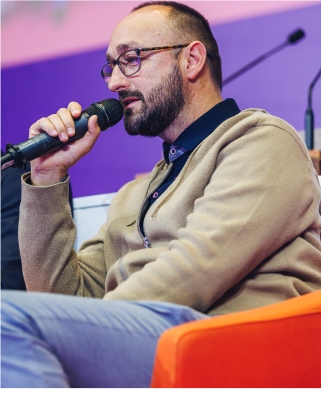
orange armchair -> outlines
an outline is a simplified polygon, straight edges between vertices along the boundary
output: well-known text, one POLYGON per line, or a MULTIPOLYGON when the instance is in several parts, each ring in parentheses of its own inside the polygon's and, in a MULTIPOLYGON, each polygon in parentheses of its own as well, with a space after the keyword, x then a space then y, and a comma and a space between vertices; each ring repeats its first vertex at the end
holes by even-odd
POLYGON ((151 388, 321 388, 321 290, 305 295, 261 308, 216 317, 200 321, 192 322, 169 329, 160 337, 157 349, 151 388))

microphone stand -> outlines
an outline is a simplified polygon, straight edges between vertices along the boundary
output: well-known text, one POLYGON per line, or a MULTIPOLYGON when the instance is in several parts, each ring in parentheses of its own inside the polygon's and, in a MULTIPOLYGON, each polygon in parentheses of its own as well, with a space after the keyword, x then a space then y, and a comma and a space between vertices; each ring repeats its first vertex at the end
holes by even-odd
POLYGON ((312 90, 314 87, 317 81, 321 75, 321 68, 318 73, 312 82, 309 87, 308 98, 308 107, 305 116, 305 139, 308 150, 313 150, 314 148, 314 117, 312 109, 312 90))
POLYGON ((281 50, 287 46, 292 44, 303 38, 305 34, 303 30, 299 29, 292 34, 288 37, 287 41, 286 41, 280 45, 264 54, 256 59, 227 78, 222 82, 223 86, 235 79, 239 76, 247 71, 267 58, 281 50))

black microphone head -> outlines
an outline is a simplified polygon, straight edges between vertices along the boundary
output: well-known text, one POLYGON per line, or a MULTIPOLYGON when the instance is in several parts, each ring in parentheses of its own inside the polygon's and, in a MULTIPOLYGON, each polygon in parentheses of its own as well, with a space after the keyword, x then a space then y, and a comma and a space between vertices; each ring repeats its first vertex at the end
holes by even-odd
POLYGON ((121 104, 117 99, 112 98, 110 99, 106 99, 94 104, 90 105, 85 111, 89 116, 96 115, 98 116, 98 124, 102 132, 103 131, 113 126, 121 120, 123 116, 123 108, 121 104))
POLYGON ((291 45, 292 44, 296 42, 305 36, 305 32, 301 29, 299 29, 297 30, 288 37, 288 41, 291 45))

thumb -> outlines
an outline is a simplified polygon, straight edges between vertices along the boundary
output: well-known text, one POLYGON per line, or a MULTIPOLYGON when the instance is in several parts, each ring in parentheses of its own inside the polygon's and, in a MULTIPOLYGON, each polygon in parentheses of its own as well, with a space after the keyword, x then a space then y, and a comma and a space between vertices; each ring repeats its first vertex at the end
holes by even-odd
POLYGON ((94 115, 90 117, 88 121, 88 131, 83 138, 84 139, 86 139, 86 143, 92 144, 93 145, 97 139, 100 134, 100 128, 98 125, 98 119, 97 115, 94 115))
POLYGON ((96 137, 96 139, 99 135, 101 130, 98 124, 98 116, 96 115, 94 115, 90 117, 88 121, 88 131, 91 135, 96 137))
POLYGON ((87 126, 88 126, 88 131, 82 138, 78 140, 80 148, 81 148, 82 154, 83 155, 87 154, 92 148, 101 132, 99 127, 98 124, 98 119, 97 115, 94 115, 89 118, 87 126))

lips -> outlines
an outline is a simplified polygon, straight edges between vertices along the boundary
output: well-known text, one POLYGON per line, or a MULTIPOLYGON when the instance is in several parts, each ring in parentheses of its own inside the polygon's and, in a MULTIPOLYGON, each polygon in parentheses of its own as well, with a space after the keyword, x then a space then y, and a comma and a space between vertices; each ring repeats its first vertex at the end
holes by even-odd
POLYGON ((122 104, 125 109, 131 104, 131 103, 136 102, 141 100, 137 97, 129 97, 127 98, 123 100, 122 99, 122 104))

